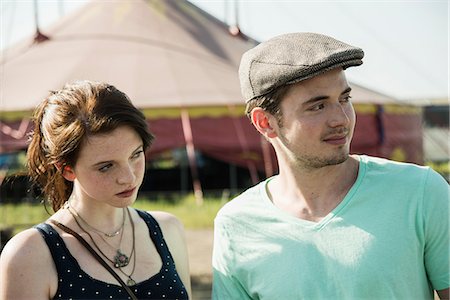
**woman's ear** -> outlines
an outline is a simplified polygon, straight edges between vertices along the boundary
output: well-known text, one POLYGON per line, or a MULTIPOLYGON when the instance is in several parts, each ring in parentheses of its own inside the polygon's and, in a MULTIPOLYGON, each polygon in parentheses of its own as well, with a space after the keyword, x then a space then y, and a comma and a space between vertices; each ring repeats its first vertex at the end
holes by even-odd
POLYGON ((72 167, 69 166, 64 164, 58 163, 55 165, 59 172, 60 171, 62 176, 67 180, 70 181, 74 181, 76 177, 76 176, 72 168, 72 167))
POLYGON ((76 177, 76 176, 72 168, 73 167, 68 166, 64 166, 62 173, 63 177, 67 180, 70 181, 74 181, 76 177))
POLYGON ((252 123, 255 127, 261 134, 267 138, 274 138, 278 136, 272 125, 274 123, 276 123, 275 117, 270 114, 263 109, 259 107, 256 107, 252 109, 251 114, 251 119, 252 123))

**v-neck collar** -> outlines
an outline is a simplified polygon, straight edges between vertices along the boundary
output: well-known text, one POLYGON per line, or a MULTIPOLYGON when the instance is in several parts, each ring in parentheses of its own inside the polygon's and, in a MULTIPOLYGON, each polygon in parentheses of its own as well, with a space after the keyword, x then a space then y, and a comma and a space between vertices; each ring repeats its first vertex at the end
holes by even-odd
POLYGON ((366 158, 364 155, 360 155, 359 158, 358 174, 357 178, 352 186, 342 201, 328 214, 324 218, 318 222, 315 222, 298 218, 275 206, 268 194, 267 189, 268 183, 278 175, 273 176, 267 179, 259 185, 259 191, 264 204, 275 214, 285 220, 299 225, 305 228, 308 228, 312 230, 319 230, 326 226, 329 222, 339 215, 346 206, 350 203, 361 184, 366 173, 366 158))

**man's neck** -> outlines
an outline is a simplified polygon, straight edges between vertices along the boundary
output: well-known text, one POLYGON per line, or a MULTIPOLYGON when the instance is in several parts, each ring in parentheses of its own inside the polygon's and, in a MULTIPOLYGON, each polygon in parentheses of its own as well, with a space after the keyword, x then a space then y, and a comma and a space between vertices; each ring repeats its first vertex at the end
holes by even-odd
POLYGON ((331 212, 344 198, 356 180, 359 166, 359 160, 357 156, 352 156, 343 163, 312 170, 308 170, 286 166, 280 163, 280 174, 268 183, 268 193, 274 205, 290 214, 302 219, 318 222, 331 212))

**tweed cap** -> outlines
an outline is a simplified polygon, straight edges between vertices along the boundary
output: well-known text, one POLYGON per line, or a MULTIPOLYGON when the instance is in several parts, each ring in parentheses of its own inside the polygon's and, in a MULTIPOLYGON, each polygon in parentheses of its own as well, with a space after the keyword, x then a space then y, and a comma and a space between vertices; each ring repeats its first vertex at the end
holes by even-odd
POLYGON ((268 40, 247 51, 242 57, 239 69, 239 74, 242 94, 246 102, 256 97, 264 95, 283 85, 299 82, 321 74, 327 71, 340 67, 344 69, 353 66, 361 65, 364 52, 359 48, 347 44, 325 35, 314 33, 291 33, 278 36, 268 40))

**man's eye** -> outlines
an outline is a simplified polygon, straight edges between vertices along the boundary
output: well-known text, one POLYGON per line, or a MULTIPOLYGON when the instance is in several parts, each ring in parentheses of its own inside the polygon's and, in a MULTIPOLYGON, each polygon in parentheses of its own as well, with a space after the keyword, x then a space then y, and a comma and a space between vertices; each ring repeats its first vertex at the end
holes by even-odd
POLYGON ((321 110, 326 106, 323 104, 318 104, 314 106, 309 109, 309 110, 313 111, 317 111, 321 110))
POLYGON ((340 101, 343 102, 350 102, 350 101, 352 97, 349 95, 345 97, 340 101))
POLYGON ((136 158, 140 157, 141 154, 145 152, 142 150, 141 150, 139 151, 134 154, 133 154, 132 158, 136 158))

